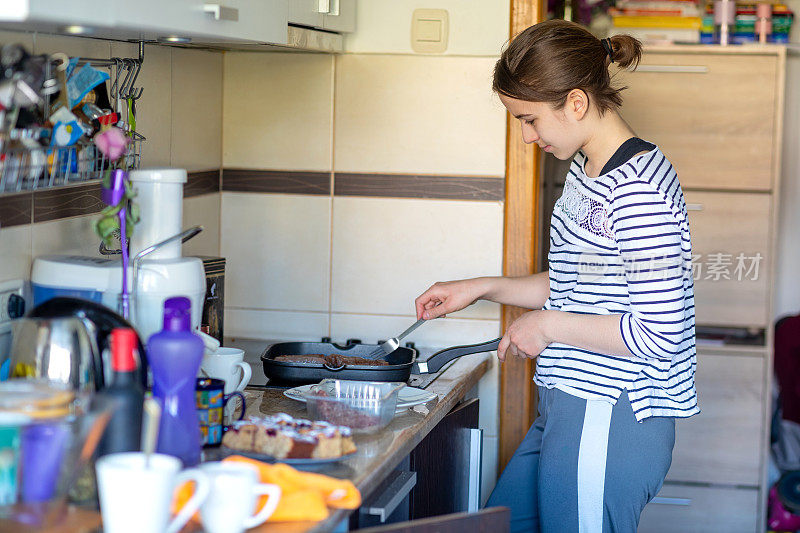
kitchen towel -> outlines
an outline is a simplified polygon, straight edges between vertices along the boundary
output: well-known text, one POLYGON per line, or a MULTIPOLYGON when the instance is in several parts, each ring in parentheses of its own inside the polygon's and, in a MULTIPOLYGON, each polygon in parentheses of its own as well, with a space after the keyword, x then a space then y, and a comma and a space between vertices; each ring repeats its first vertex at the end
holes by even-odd
MULTIPOLYGON (((361 495, 353 483, 347 480, 342 480, 321 474, 299 471, 288 465, 282 463, 270 464, 241 456, 231 456, 224 459, 223 462, 238 462, 254 466, 259 472, 261 482, 280 486, 282 493, 277 509, 267 521, 272 522, 297 521, 321 521, 329 516, 329 508, 338 509, 357 509, 361 504, 361 495)), ((192 483, 186 483, 176 491, 174 506, 179 507, 190 498, 193 490, 192 483)), ((256 504, 259 509, 264 505, 264 497, 256 504)), ((193 519, 200 521, 197 513, 193 519)))

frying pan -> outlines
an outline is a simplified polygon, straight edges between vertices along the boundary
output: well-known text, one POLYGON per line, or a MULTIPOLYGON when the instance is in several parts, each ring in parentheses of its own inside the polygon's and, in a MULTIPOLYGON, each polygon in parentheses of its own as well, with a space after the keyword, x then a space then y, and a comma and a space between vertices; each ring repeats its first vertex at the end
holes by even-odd
POLYGON ((348 356, 366 357, 380 345, 355 342, 344 345, 327 342, 295 342, 279 343, 271 346, 262 354, 261 359, 264 373, 270 380, 291 383, 313 383, 327 378, 363 381, 394 382, 407 382, 411 374, 429 374, 438 372, 444 365, 461 356, 490 351, 497 349, 500 339, 476 344, 451 347, 435 353, 425 361, 418 363, 416 348, 401 347, 383 358, 390 364, 382 366, 356 365, 344 365, 337 367, 319 363, 305 363, 274 360, 280 355, 331 355, 336 354, 348 356))

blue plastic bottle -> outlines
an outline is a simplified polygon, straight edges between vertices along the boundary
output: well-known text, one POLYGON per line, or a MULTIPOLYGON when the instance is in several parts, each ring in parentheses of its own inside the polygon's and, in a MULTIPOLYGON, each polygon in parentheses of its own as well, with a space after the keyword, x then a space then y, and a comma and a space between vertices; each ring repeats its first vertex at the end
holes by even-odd
POLYGON ((201 436, 195 396, 196 378, 204 352, 204 344, 201 338, 192 332, 190 324, 191 308, 189 299, 184 297, 175 297, 165 301, 164 307, 163 330, 151 336, 147 344, 148 359, 151 365, 153 377, 153 395, 161 405, 162 411, 157 446, 157 452, 172 455, 182 460, 184 466, 192 466, 200 463, 201 453, 201 436))

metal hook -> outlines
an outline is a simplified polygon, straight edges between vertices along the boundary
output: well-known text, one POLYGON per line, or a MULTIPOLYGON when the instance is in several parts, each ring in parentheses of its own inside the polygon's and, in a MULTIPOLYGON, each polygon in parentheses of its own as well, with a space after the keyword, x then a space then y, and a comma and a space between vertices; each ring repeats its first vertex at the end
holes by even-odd
POLYGON ((135 88, 135 84, 141 69, 142 65, 141 61, 133 60, 135 67, 135 72, 129 88, 129 98, 133 100, 138 100, 141 96, 143 92, 144 88, 143 87, 138 89, 135 88))
POLYGON ((114 81, 111 86, 110 95, 112 99, 117 99, 118 95, 119 83, 119 78, 121 73, 120 68, 121 59, 115 57, 110 59, 114 62, 115 70, 115 76, 114 81))
POLYGON ((133 60, 127 58, 121 59, 126 67, 124 67, 127 72, 120 90, 120 97, 123 99, 128 99, 130 96, 129 92, 130 88, 129 82, 133 73, 132 66, 133 68, 133 60))

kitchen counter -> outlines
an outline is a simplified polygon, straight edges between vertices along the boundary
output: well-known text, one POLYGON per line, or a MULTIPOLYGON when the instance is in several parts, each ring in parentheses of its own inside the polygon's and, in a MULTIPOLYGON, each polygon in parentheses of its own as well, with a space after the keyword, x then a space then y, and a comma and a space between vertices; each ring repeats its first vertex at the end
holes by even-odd
MULTIPOLYGON (((367 500, 379 485, 426 436, 465 396, 494 363, 493 355, 486 353, 462 357, 444 368, 436 379, 425 388, 429 391, 437 394, 438 398, 398 414, 386 428, 373 435, 353 435, 358 449, 353 456, 340 462, 316 468, 312 471, 339 478, 351 480, 361 492, 363 499, 367 500)), ((282 412, 299 417, 307 417, 307 412, 303 404, 285 397, 280 389, 246 389, 245 393, 246 403, 246 415, 261 416, 282 412)), ((354 511, 344 510, 334 510, 326 520, 319 522, 299 522, 267 523, 249 531, 259 533, 313 533, 334 531, 354 511)), ((71 507, 58 531, 88 533, 97 531, 100 524, 100 513, 71 507)), ((196 525, 189 524, 181 531, 185 533, 202 530, 196 525)), ((12 525, 1 520, 0 524, 12 525)), ((212 460, 213 451, 207 459, 212 460)))
MULTIPOLYGON (((351 480, 361 492, 363 498, 367 499, 378 486, 392 471, 475 385, 494 363, 492 355, 485 353, 462 357, 443 370, 437 379, 425 388, 438 395, 437 399, 398 414, 386 428, 373 435, 354 435, 358 449, 353 457, 313 471, 339 478, 351 480)), ((281 390, 267 389, 263 390, 246 390, 246 415, 262 416, 282 412, 299 417, 308 417, 307 411, 302 403, 286 398, 281 390)), ((339 510, 332 512, 328 519, 318 523, 268 523, 252 530, 259 533, 286 532, 332 532, 352 511, 339 510)))

